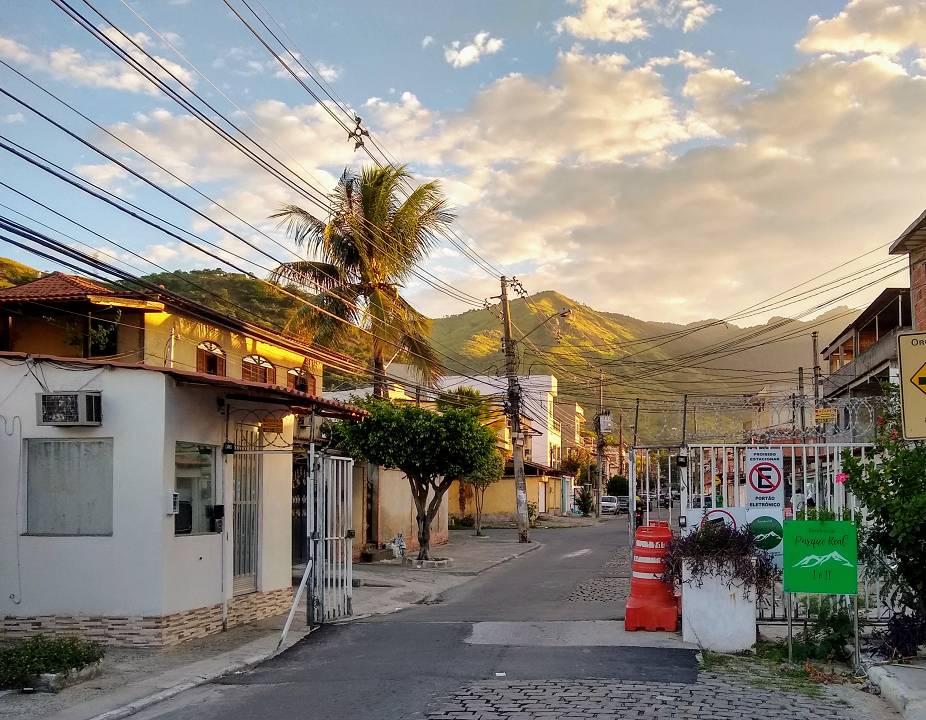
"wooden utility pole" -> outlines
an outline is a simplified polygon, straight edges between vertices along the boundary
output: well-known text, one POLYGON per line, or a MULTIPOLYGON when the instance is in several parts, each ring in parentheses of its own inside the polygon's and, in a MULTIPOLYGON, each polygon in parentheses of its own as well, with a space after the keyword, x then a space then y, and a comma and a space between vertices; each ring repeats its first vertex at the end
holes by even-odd
POLYGON ((599 369, 599 391, 598 408, 596 417, 597 455, 597 475, 595 487, 595 510, 596 518, 601 518, 601 497, 602 481, 604 469, 604 449, 605 445, 603 429, 602 426, 604 413, 603 400, 603 373, 599 369))
POLYGON ((503 322, 503 337, 508 387, 508 409, 512 440, 513 469, 515 482, 518 531, 518 539, 521 544, 529 542, 529 524, 523 455, 525 438, 522 433, 520 415, 521 394, 517 376, 517 359, 515 346, 511 334, 511 323, 508 298, 508 279, 502 275, 500 296, 503 322))
POLYGON ((619 425, 618 450, 618 459, 619 473, 622 477, 625 476, 625 472, 623 450, 623 425, 622 408, 618 408, 619 425))
POLYGON ((800 427, 803 434, 806 430, 805 411, 804 405, 805 399, 804 376, 804 367, 798 367, 798 385, 799 401, 800 427))

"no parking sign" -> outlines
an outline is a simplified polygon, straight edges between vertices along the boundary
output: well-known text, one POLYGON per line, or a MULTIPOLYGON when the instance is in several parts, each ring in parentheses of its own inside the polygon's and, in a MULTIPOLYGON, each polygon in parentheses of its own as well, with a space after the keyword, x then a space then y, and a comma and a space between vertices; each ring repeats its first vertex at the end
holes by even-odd
POLYGON ((774 514, 782 513, 784 505, 783 458, 782 449, 765 449, 749 448, 746 453, 747 505, 750 508, 766 510, 774 514))

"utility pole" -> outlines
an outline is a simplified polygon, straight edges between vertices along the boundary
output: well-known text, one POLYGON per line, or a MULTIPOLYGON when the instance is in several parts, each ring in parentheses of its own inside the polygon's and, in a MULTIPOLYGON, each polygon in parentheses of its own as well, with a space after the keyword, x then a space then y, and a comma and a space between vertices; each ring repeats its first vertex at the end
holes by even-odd
POLYGON ((804 405, 805 399, 804 376, 804 367, 798 367, 798 384, 800 421, 800 425, 802 433, 806 432, 805 410, 804 405))
POLYGON ((814 331, 811 335, 812 336, 813 358, 813 384, 815 407, 820 398, 820 379, 821 369, 819 364, 818 341, 818 332, 814 331))
POLYGON ((604 446, 605 448, 603 421, 604 421, 603 390, 603 373, 599 369, 598 405, 596 426, 597 438, 597 453, 598 475, 596 490, 596 516, 600 517, 600 500, 602 480, 604 471, 604 446))
POLYGON ((508 387, 508 408, 512 439, 513 468, 516 492, 516 503, 519 543, 529 543, 529 524, 523 454, 525 441, 521 429, 520 412, 521 394, 517 376, 517 360, 515 347, 511 335, 511 323, 508 299, 508 279, 502 275, 500 296, 503 321, 503 337, 508 387))
POLYGON ((625 476, 624 458, 623 451, 623 425, 622 408, 619 408, 618 412, 619 422, 618 454, 618 459, 619 473, 621 476, 625 476))

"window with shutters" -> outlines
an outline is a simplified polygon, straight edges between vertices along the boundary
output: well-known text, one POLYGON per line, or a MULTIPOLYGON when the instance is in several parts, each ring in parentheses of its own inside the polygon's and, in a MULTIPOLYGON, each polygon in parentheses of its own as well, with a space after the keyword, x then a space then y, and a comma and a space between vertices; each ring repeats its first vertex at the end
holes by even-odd
POLYGON ((242 359, 242 380, 254 381, 262 383, 275 383, 275 366, 262 356, 256 355, 249 355, 242 359))
POLYGON ((304 367, 290 368, 287 373, 287 384, 288 388, 314 395, 316 394, 316 381, 315 376, 310 373, 304 367))
POLYGON ((219 345, 210 341, 206 341, 199 344, 197 348, 197 372, 199 372, 211 375, 222 376, 226 375, 226 360, 225 353, 219 345))

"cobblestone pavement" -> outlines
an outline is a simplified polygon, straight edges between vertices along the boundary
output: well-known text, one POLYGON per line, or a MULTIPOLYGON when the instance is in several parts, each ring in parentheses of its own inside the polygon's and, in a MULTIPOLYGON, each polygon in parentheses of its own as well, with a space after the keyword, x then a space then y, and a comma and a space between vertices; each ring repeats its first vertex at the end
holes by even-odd
POLYGON ((702 672, 697 682, 691 684, 604 680, 494 681, 469 684, 449 697, 438 700, 427 716, 428 720, 614 720, 658 718, 662 720, 823 720, 868 720, 868 713, 855 711, 838 699, 825 697, 813 698, 798 693, 751 687, 728 677, 702 672))
POLYGON ((602 571, 594 576, 578 583, 566 600, 574 602, 615 602, 621 604, 626 600, 630 590, 630 579, 631 571, 629 554, 626 549, 622 548, 606 562, 602 571))

